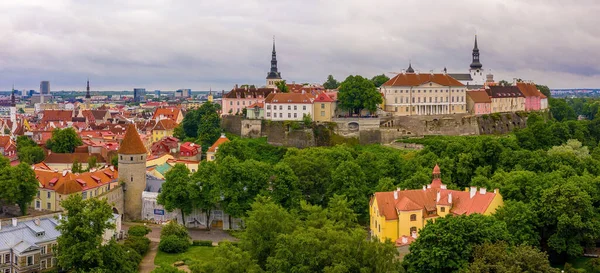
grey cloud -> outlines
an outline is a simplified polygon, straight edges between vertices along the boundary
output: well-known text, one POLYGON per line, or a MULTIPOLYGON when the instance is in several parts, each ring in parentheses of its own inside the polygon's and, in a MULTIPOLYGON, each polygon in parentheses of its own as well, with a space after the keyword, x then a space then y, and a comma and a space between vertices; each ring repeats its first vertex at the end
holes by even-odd
POLYGON ((494 73, 497 79, 521 78, 547 84, 553 88, 600 86, 600 32, 597 28, 600 3, 596 1, 520 0, 397 1, 389 0, 270 1, 262 0, 217 1, 113 0, 86 1, 64 0, 32 0, 28 1, 1 1, 0 9, 0 89, 7 89, 13 81, 23 89, 37 89, 40 80, 51 79, 53 90, 83 89, 86 76, 91 77, 93 87, 104 90, 125 89, 142 86, 150 90, 188 88, 196 90, 227 89, 237 83, 263 84, 269 65, 272 35, 276 36, 280 71, 289 82, 322 82, 329 73, 341 80, 350 74, 373 75, 406 69, 409 60, 421 71, 441 71, 444 67, 457 72, 468 70, 474 34, 478 35, 483 67, 494 73))

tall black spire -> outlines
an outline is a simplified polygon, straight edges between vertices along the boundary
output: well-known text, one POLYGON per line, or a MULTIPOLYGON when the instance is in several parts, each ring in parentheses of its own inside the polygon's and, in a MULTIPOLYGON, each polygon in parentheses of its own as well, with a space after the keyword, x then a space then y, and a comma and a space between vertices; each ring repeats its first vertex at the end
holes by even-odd
POLYGON ((90 92, 89 77, 87 80, 86 94, 85 98, 88 99, 92 98, 91 97, 90 92))
POLYGON ((480 63, 479 56, 480 56, 477 41, 477 37, 475 34, 474 49, 473 47, 472 58, 472 62, 470 66, 471 69, 473 70, 477 70, 482 68, 482 64, 480 63))
POLYGON ((406 69, 406 73, 413 73, 415 72, 413 68, 412 67, 411 61, 409 61, 409 66, 407 70, 406 69))
POLYGON ((15 98, 15 94, 14 83, 12 87, 11 98, 11 106, 14 107, 16 106, 15 98))
POLYGON ((270 72, 268 72, 267 80, 268 79, 281 79, 281 75, 279 71, 278 73, 277 62, 275 44, 275 39, 273 36, 273 46, 272 55, 270 72))

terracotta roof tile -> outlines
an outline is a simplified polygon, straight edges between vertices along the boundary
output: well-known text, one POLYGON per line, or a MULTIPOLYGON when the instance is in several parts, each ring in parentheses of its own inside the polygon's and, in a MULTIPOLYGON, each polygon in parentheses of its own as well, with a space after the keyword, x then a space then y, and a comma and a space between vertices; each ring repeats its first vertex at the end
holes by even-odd
POLYGON ((57 192, 57 193, 66 195, 90 189, 109 184, 117 180, 118 178, 118 171, 111 168, 103 168, 105 169, 100 169, 93 172, 87 172, 79 174, 75 174, 69 171, 57 172, 48 170, 38 169, 34 170, 36 177, 43 188, 51 189, 57 192))
POLYGON ((450 76, 446 74, 438 74, 422 73, 418 74, 414 73, 400 73, 383 84, 383 86, 418 86, 430 82, 436 83, 443 86, 465 86, 455 79, 450 76))
POLYGON ((516 85, 523 94, 524 96, 529 97, 540 97, 541 93, 537 88, 535 84, 529 83, 518 82, 516 85))
POLYGON ((468 91, 466 92, 468 97, 469 97, 476 103, 491 103, 491 99, 487 93, 487 92, 483 91, 468 91))
POLYGON ((300 93, 270 93, 265 100, 265 103, 284 103, 305 104, 312 104, 313 100, 309 95, 300 93))
POLYGON ((171 119, 161 119, 163 120, 159 120, 153 130, 173 130, 177 125, 177 123, 171 119))
POLYGON ((134 125, 130 124, 127 128, 125 135, 118 151, 119 154, 146 154, 147 151, 134 125))
POLYGON ((208 152, 216 152, 217 148, 222 144, 231 141, 224 135, 222 135, 207 151, 208 152))

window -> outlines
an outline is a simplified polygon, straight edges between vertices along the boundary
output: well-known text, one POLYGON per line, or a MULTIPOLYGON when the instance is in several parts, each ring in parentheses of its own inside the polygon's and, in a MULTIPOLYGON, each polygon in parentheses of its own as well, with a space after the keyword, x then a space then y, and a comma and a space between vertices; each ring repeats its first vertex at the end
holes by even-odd
POLYGON ((41 269, 46 269, 46 260, 42 260, 41 263, 41 269))
POLYGON ((395 99, 395 103, 398 103, 397 96, 395 99))
POLYGON ((245 101, 242 101, 242 105, 245 105, 245 101))
POLYGON ((133 157, 130 157, 130 161, 133 161, 133 157))
POLYGON ((326 116, 325 115, 325 111, 322 111, 320 112, 322 117, 326 116))
POLYGON ((306 106, 303 106, 303 110, 306 110, 306 106))
POLYGON ((288 113, 288 118, 291 118, 291 113, 288 113))
POLYGON ((410 221, 416 221, 417 215, 415 214, 411 214, 410 217, 410 221))
MULTIPOLYGON (((141 155, 140 160, 143 160, 143 156, 142 157, 141 155)), ((166 133, 165 131, 164 134, 166 133)))
POLYGON ((238 100, 237 103, 238 107, 240 104, 238 100))
POLYGON ((4 269, 4 273, 10 273, 10 269, 8 268, 6 269, 4 269))
POLYGON ((5 254, 4 257, 4 263, 6 264, 10 263, 10 254, 5 254))
POLYGON ((431 103, 432 102, 432 98, 430 96, 429 98, 429 102, 431 103))
POLYGON ((282 118, 282 113, 279 113, 279 117, 282 118))
POLYGON ((321 103, 321 109, 325 109, 325 104, 323 103, 321 103))
POLYGON ((36 205, 35 204, 36 209, 40 209, 41 205, 41 202, 38 200, 37 199, 35 203, 36 205))
POLYGON ((421 98, 419 96, 418 100, 419 104, 421 102, 421 98))
POLYGON ((294 110, 297 110, 297 106, 295 104, 294 106, 294 110))
POLYGON ((294 118, 297 118, 297 113, 294 113, 294 118))
POLYGON ((51 198, 51 192, 47 192, 47 198, 51 198))
POLYGON ((445 212, 445 207, 441 207, 440 210, 441 212, 445 212))
POLYGON ((271 115, 271 113, 269 112, 267 112, 267 117, 270 117, 271 115))
POLYGON ((279 107, 279 110, 283 110, 283 106, 281 104, 279 107))
POLYGON ((416 236, 417 230, 417 228, 415 227, 411 227, 410 230, 411 236, 416 236))
POLYGON ((412 97, 412 103, 415 103, 415 99, 416 98, 412 97))
POLYGON ((83 192, 82 193, 82 199, 84 199, 84 201, 87 197, 87 192, 85 191, 83 192))
POLYGON ((40 251, 42 255, 46 254, 46 252, 47 246, 42 246, 40 250, 40 251))
POLYGON ((120 159, 123 160, 123 156, 120 156, 120 159))
POLYGON ((47 204, 47 210, 51 210, 51 204, 49 201, 47 204))
POLYGON ((289 104, 288 106, 288 110, 291 110, 291 106, 289 104))
POLYGON ((410 111, 409 110, 409 107, 406 107, 406 112, 410 111))
POLYGON ((271 109, 271 105, 267 105, 267 110, 270 110, 271 109))
POLYGON ((30 266, 34 264, 34 257, 32 256, 27 256, 27 266, 30 266))

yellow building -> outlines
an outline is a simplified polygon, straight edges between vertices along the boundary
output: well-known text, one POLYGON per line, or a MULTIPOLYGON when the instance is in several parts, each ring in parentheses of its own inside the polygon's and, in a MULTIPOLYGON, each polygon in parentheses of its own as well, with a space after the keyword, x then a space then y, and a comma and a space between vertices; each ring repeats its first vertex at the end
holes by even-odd
POLYGON ((497 188, 493 192, 489 192, 484 188, 469 187, 464 191, 448 190, 445 184, 442 184, 440 177, 440 169, 437 164, 433 171, 433 179, 431 183, 418 190, 398 190, 390 192, 376 192, 370 200, 370 227, 371 235, 381 241, 390 240, 395 241, 397 245, 405 245, 411 242, 407 238, 417 238, 419 230, 425 226, 428 220, 434 220, 439 217, 443 217, 448 214, 459 215, 468 215, 474 213, 490 215, 504 202, 497 188))
POLYGON ((157 122, 155 126, 152 130, 152 143, 156 142, 165 137, 168 137, 173 136, 174 130, 177 125, 173 120, 169 119, 162 119, 157 122))
POLYGON ((488 86, 490 87, 485 89, 487 93, 491 99, 491 113, 506 112, 510 112, 525 111, 525 106, 526 98, 517 86, 488 86))
POLYGON ((410 65, 406 71, 398 74, 380 87, 380 92, 383 93, 385 104, 384 110, 397 116, 424 115, 459 114, 467 112, 466 101, 466 86, 449 75, 445 73, 421 73, 415 72, 410 65))
POLYGON ((316 97, 313 103, 313 120, 319 122, 330 122, 335 116, 336 105, 336 101, 327 94, 323 92, 316 97))

